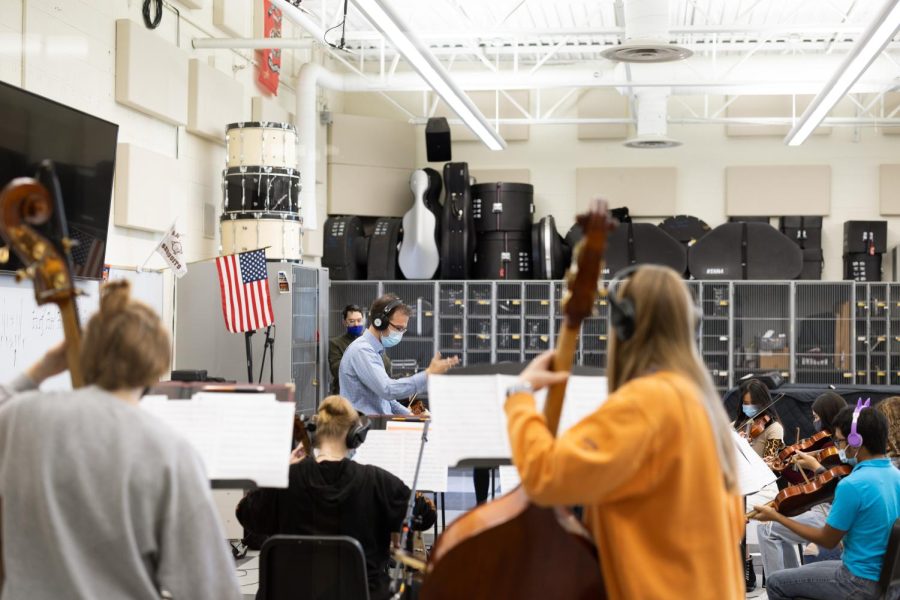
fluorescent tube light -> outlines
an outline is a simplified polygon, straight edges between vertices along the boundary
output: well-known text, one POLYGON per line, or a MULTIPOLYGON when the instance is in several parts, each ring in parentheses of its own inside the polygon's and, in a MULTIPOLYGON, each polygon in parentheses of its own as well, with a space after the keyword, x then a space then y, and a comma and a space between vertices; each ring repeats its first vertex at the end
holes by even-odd
POLYGON ((488 148, 495 151, 505 149, 506 143, 502 137, 492 128, 485 117, 462 90, 454 83, 450 75, 440 63, 390 7, 387 0, 353 0, 354 4, 367 20, 389 40, 397 50, 415 70, 488 148))
POLYGON ((786 145, 795 146, 802 144, 878 56, 894 36, 900 24, 900 0, 888 0, 882 10, 863 34, 844 61, 821 92, 815 97, 807 109, 785 138, 786 145))

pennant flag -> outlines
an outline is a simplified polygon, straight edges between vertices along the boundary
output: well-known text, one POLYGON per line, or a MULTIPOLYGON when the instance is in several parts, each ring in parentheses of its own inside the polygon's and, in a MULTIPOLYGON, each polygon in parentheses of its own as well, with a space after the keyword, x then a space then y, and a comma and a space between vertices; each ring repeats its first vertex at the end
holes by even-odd
POLYGON ((261 249, 217 258, 216 263, 220 285, 223 314, 228 332, 237 333, 259 329, 273 323, 274 317, 269 290, 265 254, 265 250, 261 249))
POLYGON ((183 247, 180 233, 175 230, 175 222, 170 227, 166 234, 155 249, 172 268, 179 279, 187 273, 187 268, 183 253, 183 247))
MULTIPOLYGON (((273 95, 277 95, 281 65, 281 49, 264 49, 261 53, 262 60, 259 65, 258 83, 273 95)), ((268 0, 264 0, 263 4, 264 16, 264 37, 273 38, 281 38, 281 32, 282 14, 280 10, 271 4, 268 0)))

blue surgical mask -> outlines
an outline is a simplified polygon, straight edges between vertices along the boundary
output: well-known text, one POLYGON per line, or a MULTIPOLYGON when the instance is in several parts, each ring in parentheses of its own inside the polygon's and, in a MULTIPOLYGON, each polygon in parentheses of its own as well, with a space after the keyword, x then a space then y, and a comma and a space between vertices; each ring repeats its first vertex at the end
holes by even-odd
POLYGON ((742 405, 743 412, 748 418, 752 418, 758 414, 759 408, 753 405, 746 405, 742 405))
POLYGON ((821 419, 815 419, 813 422, 814 427, 816 432, 818 432, 822 431, 823 425, 821 419))
POLYGON ((838 454, 839 458, 842 462, 851 466, 856 466, 858 463, 858 457, 854 456, 855 457, 847 457, 845 448, 838 449, 838 454))
POLYGON ((388 335, 381 338, 382 345, 386 348, 390 348, 395 346, 401 342, 404 333, 394 331, 388 335))
POLYGON ((351 326, 347 326, 346 330, 348 334, 355 337, 359 337, 364 331, 364 325, 355 325, 351 326))

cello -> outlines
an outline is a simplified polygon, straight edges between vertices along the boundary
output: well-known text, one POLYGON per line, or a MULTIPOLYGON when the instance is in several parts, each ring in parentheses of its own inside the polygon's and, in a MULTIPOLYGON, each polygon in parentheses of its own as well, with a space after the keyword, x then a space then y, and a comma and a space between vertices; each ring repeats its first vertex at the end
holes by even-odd
MULTIPOLYGON (((47 188, 35 179, 22 177, 14 179, 5 186, 0 194, 0 235, 23 263, 24 268, 16 272, 17 281, 28 278, 33 280, 35 298, 38 305, 53 303, 59 307, 66 343, 66 357, 73 388, 83 387, 84 382, 80 367, 80 346, 81 334, 75 298, 78 294, 71 275, 70 250, 73 243, 68 237, 57 185, 55 204, 47 188), (53 243, 36 231, 34 227, 46 224, 55 213, 62 235, 61 244, 63 251, 59 251, 53 243)), ((51 164, 46 160, 41 166, 56 181, 51 164)), ((0 254, 0 262, 7 262, 10 248, 3 248, 0 254)))
MULTIPOLYGON (((531 502, 521 486, 507 494, 466 513, 445 530, 437 540, 428 564, 420 597, 424 600, 446 600, 462 598, 481 600, 504 598, 532 599, 561 598, 571 600, 607 598, 597 553, 589 534, 571 513, 559 507, 539 507, 531 502), (565 577, 550 576, 557 573, 566 573, 565 577)), ((582 320, 591 314, 598 292, 598 283, 607 234, 612 227, 605 202, 597 201, 590 212, 577 218, 585 234, 576 252, 576 259, 567 276, 567 291, 563 303, 564 323, 558 339, 553 368, 557 371, 570 371, 582 320)), ((544 410, 548 429, 554 434, 559 424, 566 382, 549 387, 544 410)))

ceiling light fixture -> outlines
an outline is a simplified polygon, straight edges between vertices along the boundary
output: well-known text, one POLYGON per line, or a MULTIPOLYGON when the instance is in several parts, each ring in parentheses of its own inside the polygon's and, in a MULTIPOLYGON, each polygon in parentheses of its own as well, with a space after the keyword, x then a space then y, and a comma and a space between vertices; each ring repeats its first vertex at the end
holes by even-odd
POLYGON ((863 34, 844 61, 826 85, 813 100, 807 109, 785 138, 785 144, 792 146, 797 146, 803 143, 878 56, 894 36, 900 24, 900 0, 888 0, 882 10, 863 34))
POLYGON ((389 40, 395 48, 469 128, 489 149, 497 151, 506 148, 506 142, 490 125, 488 121, 471 100, 455 83, 448 72, 391 8, 386 0, 352 0, 354 4, 367 20, 389 40))

